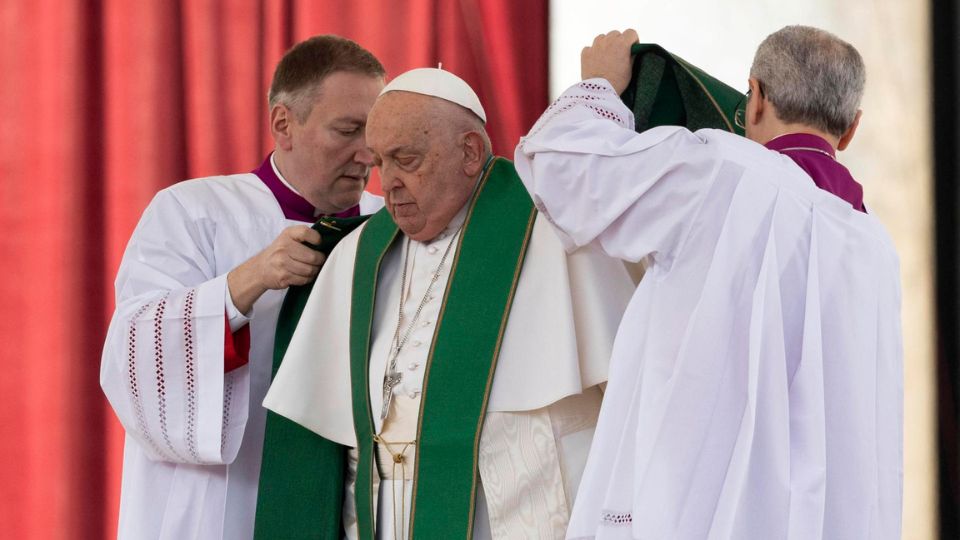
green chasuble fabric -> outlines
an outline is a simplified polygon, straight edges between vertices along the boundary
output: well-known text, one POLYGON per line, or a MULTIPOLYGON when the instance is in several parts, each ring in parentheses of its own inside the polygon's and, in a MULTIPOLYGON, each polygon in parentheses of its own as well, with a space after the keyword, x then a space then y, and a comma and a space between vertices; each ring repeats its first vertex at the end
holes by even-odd
MULTIPOLYGON (((500 341, 535 214, 531 201, 508 160, 496 159, 472 209, 458 249, 441 315, 444 333, 435 335, 422 396, 411 525, 413 538, 469 538, 472 534, 477 468, 477 446, 500 341), (464 332, 458 321, 469 321, 471 329, 482 325, 483 333, 464 332), (473 251, 482 263, 465 264, 473 251)), ((347 448, 322 438, 280 416, 268 411, 255 529, 256 539, 339 539, 343 535, 341 520, 347 448)), ((637 132, 661 125, 679 125, 691 129, 716 128, 742 134, 733 117, 743 95, 657 45, 634 45, 633 79, 621 97, 635 115, 637 132)), ((356 495, 360 539, 374 539, 372 479, 377 472, 372 440, 372 419, 366 373, 375 286, 380 260, 397 234, 395 225, 384 209, 369 222, 358 250, 354 280, 366 279, 364 287, 354 287, 351 327, 351 367, 353 374, 354 414, 360 457, 356 495)), ((289 290, 279 318, 274 358, 275 375, 312 286, 289 290)), ((325 242, 334 238, 323 224, 316 224, 325 242)), ((344 222, 344 235, 358 225, 344 222)))
POLYGON ((692 131, 705 128, 721 129, 743 135, 744 131, 734 120, 735 112, 744 95, 697 68, 655 44, 635 44, 630 52, 634 55, 632 80, 620 97, 635 115, 635 131, 641 132, 653 127, 665 125, 685 126, 692 131))
MULTIPOLYGON (((532 229, 536 211, 511 162, 498 157, 481 180, 476 197, 472 201, 457 249, 425 372, 417 437, 410 524, 413 539, 472 538, 478 470, 478 448, 484 416, 502 339, 532 229)), ((355 491, 359 539, 375 539, 374 479, 377 472, 373 414, 370 403, 369 351, 378 275, 381 261, 398 234, 396 224, 384 213, 375 215, 361 233, 355 266, 350 338, 352 391, 359 458, 355 491)))
MULTIPOLYGON (((255 539, 322 539, 337 540, 341 538, 341 513, 346 467, 346 447, 330 441, 271 411, 267 411, 267 418, 255 523, 255 539)), ((276 331, 272 373, 275 377, 313 286, 312 282, 306 285, 290 287, 282 305, 276 331)), ((312 227, 321 233, 321 245, 312 247, 328 255, 343 237, 367 220, 369 215, 350 218, 323 218, 312 227)))

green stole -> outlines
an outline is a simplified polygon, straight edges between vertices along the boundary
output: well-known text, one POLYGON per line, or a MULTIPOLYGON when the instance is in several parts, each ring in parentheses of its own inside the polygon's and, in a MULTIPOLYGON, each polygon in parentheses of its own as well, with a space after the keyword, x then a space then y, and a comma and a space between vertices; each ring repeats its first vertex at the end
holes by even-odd
POLYGON ((741 93, 659 46, 651 44, 634 44, 630 53, 634 55, 631 81, 620 97, 635 115, 635 131, 641 132, 653 127, 664 125, 684 126, 693 131, 704 128, 723 129, 740 135, 744 134, 743 128, 734 122, 735 112, 745 96, 741 93))
MULTIPOLYGON (((478 446, 486 408, 502 340, 536 213, 530 198, 510 162, 498 157, 483 176, 468 212, 453 262, 425 371, 416 444, 413 496, 409 528, 414 538, 472 538, 478 470, 478 446)), ((381 260, 399 235, 397 226, 384 210, 370 219, 360 236, 354 273, 350 333, 350 354, 354 420, 359 457, 355 491, 359 539, 375 539, 374 480, 377 469, 369 380, 370 339, 381 260)))
MULTIPOLYGON (((330 441, 275 413, 268 410, 265 431, 254 532, 256 539, 319 539, 338 540, 342 537, 341 512, 343 501, 343 487, 346 477, 346 447, 330 441), (324 512, 317 509, 333 509, 324 512)), ((276 331, 271 380, 275 377, 313 286, 312 282, 306 285, 290 287, 283 301, 276 331)), ((321 233, 321 245, 312 247, 328 255, 343 237, 367 220, 369 216, 347 218, 322 218, 312 227, 321 233)))
MULTIPOLYGON (((476 446, 496 356, 513 292, 503 276, 520 268, 534 210, 509 161, 497 159, 473 207, 456 258, 477 254, 477 263, 456 266, 449 283, 458 283, 455 291, 448 286, 441 315, 447 322, 444 335, 436 334, 424 386, 419 427, 412 530, 416 538, 464 538, 471 533, 476 474, 476 446), (457 327, 467 321, 472 332, 457 327), (487 376, 467 376, 481 369, 487 376), (468 388, 472 398, 460 400, 468 388), (487 271, 504 264, 496 274, 487 271), (457 379, 468 379, 461 388, 457 379), (427 383, 432 381, 427 402, 427 383), (523 236, 522 246, 513 245, 523 236), (526 237, 519 230, 527 226, 526 237)), ((255 528, 256 539, 341 539, 343 534, 341 520, 347 448, 325 439, 268 410, 255 528)), ((632 79, 621 97, 635 115, 637 132, 661 125, 681 125, 690 129, 717 128, 743 134, 733 117, 743 95, 657 45, 635 44, 631 52, 634 56, 632 79)), ((372 481, 375 464, 371 439, 373 428, 366 372, 376 279, 380 261, 398 231, 387 213, 383 210, 367 223, 358 249, 355 280, 354 295, 350 335, 355 425, 362 454, 356 495, 361 538, 373 538, 372 481)), ((278 320, 273 369, 276 373, 313 284, 289 289, 278 320)), ((329 222, 347 232, 365 218, 346 218, 329 222)), ((337 241, 341 237, 318 222, 324 243, 337 241)))

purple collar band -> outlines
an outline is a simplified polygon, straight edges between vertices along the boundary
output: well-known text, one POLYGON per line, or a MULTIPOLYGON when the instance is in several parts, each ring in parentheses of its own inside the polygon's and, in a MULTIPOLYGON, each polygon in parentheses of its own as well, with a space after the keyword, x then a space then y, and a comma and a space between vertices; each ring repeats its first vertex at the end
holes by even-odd
POLYGON ((765 145, 768 148, 782 153, 792 151, 812 151, 822 153, 834 159, 836 158, 836 152, 830 143, 818 136, 805 133, 792 133, 779 136, 767 142, 765 145))
MULTIPOLYGON (((267 156, 258 168, 252 171, 272 192, 287 219, 311 223, 315 222, 318 217, 314 206, 308 201, 285 185, 276 174, 271 163, 271 155, 267 156)), ((359 204, 335 215, 337 217, 350 217, 359 215, 359 204)))
POLYGON ((819 188, 829 192, 850 203, 854 209, 865 212, 863 201, 863 188, 851 175, 845 167, 836 161, 834 148, 824 139, 815 135, 803 133, 792 133, 777 137, 766 143, 766 147, 789 157, 808 174, 819 188))

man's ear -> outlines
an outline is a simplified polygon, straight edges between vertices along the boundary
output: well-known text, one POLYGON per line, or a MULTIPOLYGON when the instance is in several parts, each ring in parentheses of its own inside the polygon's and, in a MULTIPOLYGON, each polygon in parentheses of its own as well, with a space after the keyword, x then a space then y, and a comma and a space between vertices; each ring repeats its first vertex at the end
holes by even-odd
POLYGON ((754 78, 750 78, 748 82, 751 92, 751 100, 747 103, 746 120, 748 124, 754 125, 758 125, 762 119, 764 114, 769 113, 769 107, 766 107, 766 103, 758 80, 754 78))
POLYGON ((839 140, 837 148, 840 152, 846 149, 853 138, 858 127, 862 114, 862 110, 858 110, 854 119, 847 131, 843 134, 839 140))
POLYGON ((271 108, 270 115, 270 129, 277 148, 286 151, 291 151, 293 144, 291 131, 294 120, 292 111, 285 105, 278 103, 271 108))
POLYGON ((469 177, 473 177, 477 175, 482 171, 486 156, 484 140, 480 133, 473 131, 464 133, 463 148, 463 171, 469 177))

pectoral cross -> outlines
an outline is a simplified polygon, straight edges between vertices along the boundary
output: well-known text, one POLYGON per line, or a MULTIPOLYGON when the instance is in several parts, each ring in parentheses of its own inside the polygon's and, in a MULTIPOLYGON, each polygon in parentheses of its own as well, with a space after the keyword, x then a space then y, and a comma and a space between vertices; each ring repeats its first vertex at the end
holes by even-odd
POLYGON ((388 414, 393 395, 394 388, 400 384, 402 380, 402 373, 396 371, 388 370, 384 378, 383 387, 383 405, 381 413, 381 420, 385 420, 388 414))

